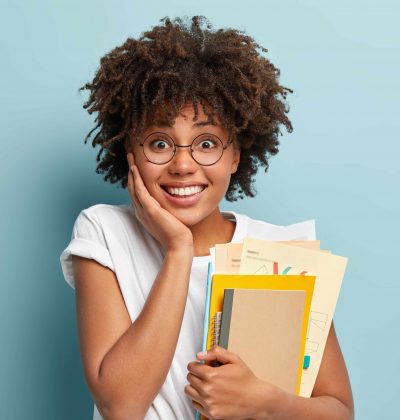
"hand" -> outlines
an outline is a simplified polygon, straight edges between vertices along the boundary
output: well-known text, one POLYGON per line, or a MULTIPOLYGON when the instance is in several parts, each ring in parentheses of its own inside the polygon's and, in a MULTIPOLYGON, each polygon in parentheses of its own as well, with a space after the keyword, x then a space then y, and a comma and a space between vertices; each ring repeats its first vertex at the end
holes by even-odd
POLYGON ((246 364, 238 355, 219 346, 213 346, 204 357, 199 352, 196 358, 210 362, 215 361, 223 364, 217 367, 214 367, 194 361, 189 363, 187 367, 189 371, 187 378, 189 383, 185 388, 185 392, 192 401, 193 407, 203 415, 210 419, 228 419, 232 420, 237 419, 256 418, 259 414, 260 397, 261 383, 265 387, 265 382, 256 377, 246 364))
POLYGON ((128 188, 134 205, 135 213, 137 218, 151 235, 163 246, 165 250, 174 250, 187 247, 193 249, 193 237, 190 229, 164 208, 162 208, 158 201, 150 195, 134 162, 134 157, 132 153, 128 153, 127 157, 130 169, 128 172, 128 188))

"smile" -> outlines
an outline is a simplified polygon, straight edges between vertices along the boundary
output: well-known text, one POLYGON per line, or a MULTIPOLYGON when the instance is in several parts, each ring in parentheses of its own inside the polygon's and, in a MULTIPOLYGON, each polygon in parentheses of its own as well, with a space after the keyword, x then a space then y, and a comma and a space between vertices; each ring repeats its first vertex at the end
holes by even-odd
POLYGON ((203 190, 207 187, 198 185, 196 186, 192 186, 183 188, 171 187, 166 187, 168 186, 163 187, 165 191, 167 191, 170 195, 180 197, 185 197, 197 194, 203 191, 203 190))
POLYGON ((164 185, 162 188, 168 201, 175 206, 186 207, 192 206, 196 204, 202 197, 207 187, 206 185, 195 185, 184 187, 172 187, 164 185))

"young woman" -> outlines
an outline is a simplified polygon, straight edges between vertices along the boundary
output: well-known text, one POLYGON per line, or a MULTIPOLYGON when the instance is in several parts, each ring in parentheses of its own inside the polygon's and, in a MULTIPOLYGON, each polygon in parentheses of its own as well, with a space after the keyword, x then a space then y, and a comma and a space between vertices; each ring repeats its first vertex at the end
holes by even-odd
MULTIPOLYGON (((278 83, 279 72, 258 50, 266 51, 245 34, 233 29, 215 30, 201 17, 194 17, 190 23, 166 18, 138 39, 130 39, 103 57, 94 79, 81 88, 90 90, 90 96, 85 106, 90 113, 98 112, 95 130, 99 128, 92 145, 100 144, 97 173, 106 173, 105 179, 128 188, 133 205, 96 205, 81 211, 75 223, 71 241, 60 257, 66 280, 75 288, 80 346, 86 379, 95 403, 94 419, 192 419, 196 410, 211 419, 353 419, 353 405, 351 389, 343 357, 332 325, 316 384, 311 399, 290 394, 256 377, 239 356, 218 346, 208 351, 206 355, 197 354, 201 347, 207 265, 210 260, 209 249, 217 243, 240 242, 246 235, 268 239, 273 225, 233 212, 220 212, 219 205, 224 196, 229 202, 245 196, 255 196, 250 184, 260 164, 268 169, 268 157, 278 152, 278 138, 281 124, 291 131, 284 100, 289 90, 278 83), (223 365, 218 367, 202 364, 199 360, 217 360, 223 365)), ((311 230, 307 236, 314 240, 311 230)))

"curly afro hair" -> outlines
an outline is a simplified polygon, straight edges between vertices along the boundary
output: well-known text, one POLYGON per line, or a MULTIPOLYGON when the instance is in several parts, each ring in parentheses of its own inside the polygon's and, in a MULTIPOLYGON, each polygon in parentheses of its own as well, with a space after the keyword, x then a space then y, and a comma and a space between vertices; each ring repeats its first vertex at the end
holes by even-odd
POLYGON ((128 163, 126 157, 126 149, 132 136, 138 136, 150 121, 154 124, 165 123, 172 125, 180 110, 186 104, 192 102, 196 121, 198 114, 198 104, 202 106, 208 120, 214 123, 213 117, 217 116, 223 125, 229 130, 241 152, 239 167, 232 176, 225 198, 229 201, 255 195, 252 189, 253 177, 261 165, 268 169, 268 157, 278 153, 280 126, 284 125, 288 132, 293 130, 287 115, 289 109, 285 101, 287 93, 294 91, 279 84, 280 71, 267 59, 260 52, 268 52, 242 31, 230 28, 215 30, 204 16, 194 16, 191 20, 178 18, 171 21, 167 16, 160 20, 160 24, 145 32, 137 39, 129 38, 120 46, 115 48, 102 58, 93 80, 81 87, 80 91, 86 89, 90 91, 89 100, 82 106, 91 114, 96 111, 95 127, 86 135, 85 144, 94 131, 99 129, 92 142, 93 148, 99 143, 101 147, 97 156, 97 173, 106 173, 104 180, 114 183, 119 181, 124 189, 127 185, 128 163), (160 115, 160 109, 165 111, 160 115))

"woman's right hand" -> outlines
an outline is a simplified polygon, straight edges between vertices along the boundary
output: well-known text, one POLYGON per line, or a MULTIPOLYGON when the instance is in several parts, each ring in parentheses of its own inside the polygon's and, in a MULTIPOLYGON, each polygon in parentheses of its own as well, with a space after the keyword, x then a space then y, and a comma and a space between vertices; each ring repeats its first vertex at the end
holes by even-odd
POLYGON ((189 249, 193 252, 193 237, 190 229, 169 212, 161 206, 157 200, 151 196, 146 187, 135 163, 133 153, 129 152, 127 155, 129 169, 128 172, 128 189, 135 208, 136 217, 146 229, 163 247, 167 251, 185 249, 189 249))

